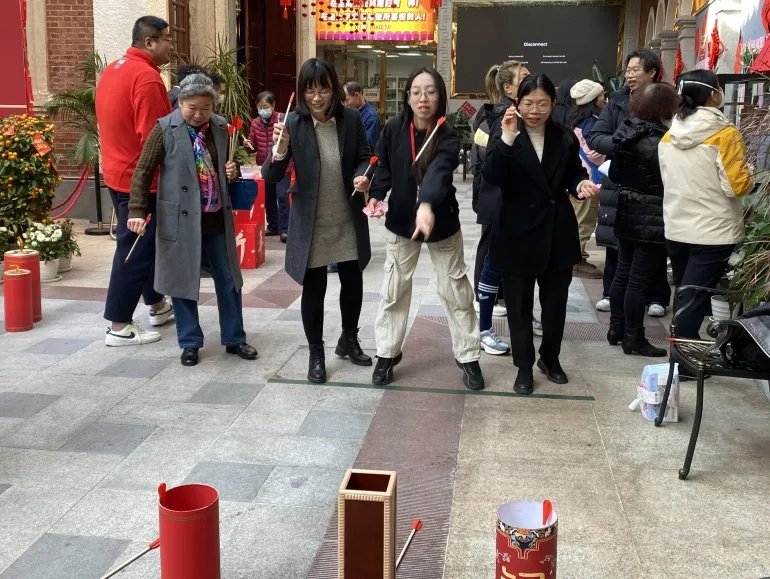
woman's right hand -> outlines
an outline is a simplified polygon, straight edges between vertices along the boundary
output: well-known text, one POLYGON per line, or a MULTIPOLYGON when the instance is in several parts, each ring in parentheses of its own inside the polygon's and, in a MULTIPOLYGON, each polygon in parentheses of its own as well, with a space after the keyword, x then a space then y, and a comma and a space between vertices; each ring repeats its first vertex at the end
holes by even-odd
POLYGON ((274 125, 273 137, 274 145, 276 145, 276 152, 279 156, 285 154, 288 149, 289 141, 289 132, 284 127, 286 126, 281 122, 276 122, 274 125), (280 142, 278 141, 280 136, 280 142))
POLYGON ((138 235, 143 235, 146 223, 144 218, 129 218, 127 221, 127 228, 134 233, 138 235))
POLYGON ((514 103, 506 111, 503 118, 502 123, 502 129, 510 133, 518 133, 518 112, 514 103))

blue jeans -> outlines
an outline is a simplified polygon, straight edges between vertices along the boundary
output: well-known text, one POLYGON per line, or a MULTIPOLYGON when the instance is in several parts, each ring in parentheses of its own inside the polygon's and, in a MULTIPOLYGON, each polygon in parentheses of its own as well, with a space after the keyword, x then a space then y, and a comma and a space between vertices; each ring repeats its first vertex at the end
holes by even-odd
MULTIPOLYGON (((202 257, 209 267, 214 281, 220 322, 221 344, 227 346, 236 346, 246 343, 246 335, 243 328, 242 303, 241 292, 235 290, 227 253, 226 234, 202 235, 202 257)), ((193 300, 172 297, 178 338, 179 348, 202 348, 204 341, 204 337, 199 322, 197 302, 193 300)))
POLYGON ((289 207, 288 191, 290 184, 290 176, 286 175, 278 184, 266 184, 266 198, 265 202, 267 225, 268 230, 280 233, 288 233, 289 207))

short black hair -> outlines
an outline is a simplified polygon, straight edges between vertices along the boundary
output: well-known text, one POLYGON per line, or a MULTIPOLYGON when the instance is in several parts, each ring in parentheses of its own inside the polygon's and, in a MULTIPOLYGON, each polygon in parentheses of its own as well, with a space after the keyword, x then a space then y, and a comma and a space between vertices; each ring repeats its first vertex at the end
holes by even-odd
POLYGON ((257 105, 260 101, 264 100, 273 107, 275 107, 275 96, 272 92, 268 91, 264 91, 257 94, 256 101, 257 105))
POLYGON ((337 75, 330 65, 324 60, 317 58, 310 58, 302 65, 298 77, 298 84, 296 113, 304 117, 312 116, 306 102, 305 92, 316 88, 332 90, 331 102, 326 117, 342 118, 344 111, 344 106, 342 98, 342 92, 337 75))
POLYGON ((184 78, 193 74, 207 74, 205 67, 199 65, 191 64, 186 64, 181 66, 177 69, 176 76, 176 81, 178 85, 184 78))
POLYGON ((517 97, 518 102, 536 90, 540 89, 544 91, 551 99, 555 103, 557 99, 556 88, 552 80, 547 76, 543 74, 535 74, 527 77, 522 80, 519 85, 517 97))
POLYGON ((211 81, 215 89, 220 88, 225 82, 225 78, 216 72, 206 73, 206 74, 211 81))
POLYGON ((715 73, 709 70, 701 69, 697 69, 681 74, 678 79, 678 89, 681 100, 678 116, 679 119, 683 120, 696 112, 698 108, 704 106, 713 92, 721 90, 718 77, 715 73))
POLYGON ((169 27, 168 22, 159 17, 153 16, 143 16, 136 20, 132 32, 132 45, 135 46, 143 45, 146 38, 151 37, 157 38, 157 35, 169 27))
POLYGON ((358 82, 354 81, 349 81, 344 84, 344 88, 348 95, 353 96, 357 93, 363 94, 363 90, 361 86, 358 82))
POLYGON ((662 75, 662 67, 660 59, 656 53, 652 50, 643 48, 634 51, 629 54, 626 59, 625 64, 626 68, 632 59, 637 58, 641 61, 644 71, 649 72, 655 69, 655 74, 653 78, 653 82, 659 82, 662 75))

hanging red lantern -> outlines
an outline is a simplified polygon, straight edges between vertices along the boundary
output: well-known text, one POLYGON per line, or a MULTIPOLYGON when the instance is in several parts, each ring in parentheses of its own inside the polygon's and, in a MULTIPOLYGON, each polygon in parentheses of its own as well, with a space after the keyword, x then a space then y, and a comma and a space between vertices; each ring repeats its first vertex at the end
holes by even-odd
POLYGON ((288 19, 288 12, 286 7, 284 7, 283 12, 283 16, 282 16, 284 20, 288 19))
POLYGON ((442 0, 431 0, 431 7, 434 8, 440 8, 442 5, 442 0))
POLYGON ((675 85, 678 78, 684 70, 684 65, 682 55, 681 45, 678 46, 673 74, 673 81, 675 85))

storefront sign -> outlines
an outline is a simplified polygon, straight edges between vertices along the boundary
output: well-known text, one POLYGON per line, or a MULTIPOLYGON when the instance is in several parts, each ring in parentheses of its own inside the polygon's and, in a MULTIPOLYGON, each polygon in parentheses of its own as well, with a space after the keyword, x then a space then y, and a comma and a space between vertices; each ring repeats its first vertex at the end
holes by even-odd
POLYGON ((365 0, 357 6, 350 0, 329 0, 327 5, 316 11, 316 39, 320 41, 339 40, 369 40, 434 42, 435 16, 435 9, 431 7, 431 0, 365 0))
POLYGON ((374 102, 378 102, 380 98, 380 88, 364 88, 363 91, 363 96, 367 101, 374 102))

